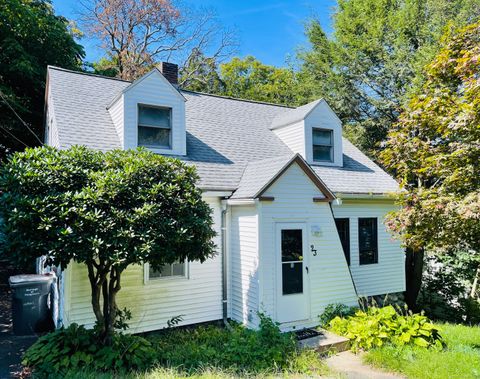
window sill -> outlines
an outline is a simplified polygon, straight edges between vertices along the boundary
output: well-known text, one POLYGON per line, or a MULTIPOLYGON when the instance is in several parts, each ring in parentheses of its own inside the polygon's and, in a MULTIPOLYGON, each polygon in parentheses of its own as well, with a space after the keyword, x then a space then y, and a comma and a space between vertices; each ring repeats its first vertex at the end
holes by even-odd
POLYGON ((164 277, 152 278, 145 279, 144 284, 147 285, 152 285, 160 283, 177 282, 188 281, 190 277, 184 276, 172 276, 168 277, 164 277))

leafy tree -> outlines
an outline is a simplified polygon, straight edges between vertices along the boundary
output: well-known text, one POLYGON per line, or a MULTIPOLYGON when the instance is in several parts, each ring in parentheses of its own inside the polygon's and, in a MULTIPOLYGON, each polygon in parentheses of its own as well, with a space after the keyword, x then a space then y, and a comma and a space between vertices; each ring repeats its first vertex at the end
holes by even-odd
MULTIPOLYGON (((88 35, 97 38, 101 43, 106 53, 106 59, 103 63, 110 62, 109 68, 103 65, 102 69, 109 69, 108 73, 112 73, 112 69, 116 71, 118 77, 128 80, 133 80, 147 72, 159 61, 173 59, 180 63, 180 67, 187 67, 192 64, 192 60, 198 61, 201 57, 208 66, 210 60, 218 62, 231 55, 236 46, 236 41, 232 32, 224 29, 219 24, 213 12, 206 10, 198 11, 191 7, 180 6, 171 0, 145 0, 141 1, 123 0, 93 0, 90 4, 86 4, 83 14, 83 25, 88 35)), ((184 79, 188 71, 183 70, 184 79)))
POLYGON ((47 65, 55 65, 71 69, 78 69, 84 54, 83 48, 74 41, 74 30, 70 28, 67 19, 54 14, 50 1, 46 0, 2 0, 0 8, 0 148, 0 156, 4 156, 7 152, 23 149, 25 145, 32 146, 38 145, 43 138, 43 118, 45 83, 47 65), (24 120, 32 132, 20 121, 19 117, 24 120))
MULTIPOLYGON (((455 33, 449 32, 443 40, 443 47, 426 70, 426 80, 419 94, 413 97, 399 121, 389 134, 385 149, 381 155, 384 165, 395 171, 406 191, 398 198, 402 208, 390 216, 389 226, 405 243, 412 251, 420 251, 426 248, 432 251, 451 254, 468 252, 477 263, 477 283, 480 271, 480 94, 480 65, 480 23, 463 28, 455 33)), ((471 297, 478 297, 478 284, 473 285, 471 297)))
POLYGON ((224 86, 223 95, 253 100, 262 101, 290 105, 296 104, 296 79, 294 71, 290 69, 277 67, 263 64, 253 56, 248 56, 243 59, 237 57, 226 63, 220 64, 220 79, 224 86))
POLYGON ((193 91, 217 94, 223 93, 224 89, 224 85, 219 76, 218 64, 215 58, 206 57, 201 51, 197 50, 190 54, 189 58, 184 66, 180 70, 179 85, 181 88, 193 91))
POLYGON ((203 261, 214 254, 215 247, 211 237, 215 235, 210 207, 202 200, 201 192, 195 185, 197 177, 194 167, 188 166, 176 159, 164 157, 142 150, 99 152, 82 147, 60 150, 50 147, 41 147, 14 154, 0 170, 0 186, 2 193, 0 200, 4 237, 3 253, 17 261, 32 260, 41 255, 47 255, 55 264, 66 267, 72 260, 87 265, 92 294, 92 305, 100 333, 106 342, 110 341, 119 314, 116 299, 121 287, 121 275, 128 266, 148 262, 155 269, 160 269, 162 265, 184 260, 196 260, 203 261))
POLYGON ((301 53, 299 58, 303 61, 300 76, 301 88, 299 92, 303 102, 321 97, 326 98, 347 126, 347 135, 366 152, 373 153, 379 149, 379 143, 385 140, 387 132, 396 121, 407 99, 421 86, 424 74, 422 69, 438 51, 440 38, 449 22, 461 26, 478 19, 480 15, 480 8, 478 0, 339 0, 333 19, 333 33, 331 37, 327 36, 321 27, 319 22, 314 20, 307 25, 306 32, 311 44, 311 50, 301 53))

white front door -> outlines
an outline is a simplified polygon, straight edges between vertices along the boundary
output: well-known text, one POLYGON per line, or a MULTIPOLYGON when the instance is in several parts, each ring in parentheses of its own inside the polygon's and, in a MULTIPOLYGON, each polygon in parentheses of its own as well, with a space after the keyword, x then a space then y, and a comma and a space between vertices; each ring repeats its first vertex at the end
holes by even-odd
POLYGON ((309 319, 308 261, 308 257, 306 224, 302 223, 277 223, 276 228, 277 286, 277 321, 281 323, 286 323, 309 319))

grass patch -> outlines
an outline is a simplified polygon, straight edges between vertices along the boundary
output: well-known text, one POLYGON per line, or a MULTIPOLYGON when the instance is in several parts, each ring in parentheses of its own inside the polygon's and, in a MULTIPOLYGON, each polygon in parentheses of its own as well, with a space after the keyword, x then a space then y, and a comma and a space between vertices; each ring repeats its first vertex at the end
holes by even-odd
POLYGON ((449 378, 476 379, 480 378, 480 327, 470 327, 462 325, 438 324, 447 347, 440 351, 407 346, 403 347, 387 346, 369 351, 364 357, 365 362, 375 366, 399 372, 413 379, 440 379, 449 378))

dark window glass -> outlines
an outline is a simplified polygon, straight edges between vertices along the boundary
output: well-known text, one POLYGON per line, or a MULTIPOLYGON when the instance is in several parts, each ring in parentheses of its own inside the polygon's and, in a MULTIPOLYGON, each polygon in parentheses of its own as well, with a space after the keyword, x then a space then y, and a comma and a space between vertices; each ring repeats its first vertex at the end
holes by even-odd
POLYGON ((359 262, 361 265, 366 264, 371 264, 378 263, 378 249, 377 226, 377 218, 359 218, 358 222, 359 242, 359 262))
POLYGON ((320 161, 333 162, 333 130, 313 129, 313 161, 320 161))
POLYGON ((345 256, 348 265, 350 265, 350 242, 349 223, 349 219, 347 218, 338 218, 340 219, 335 219, 335 221, 337 229, 345 256))
POLYGON ((302 229, 293 229, 291 230, 281 230, 281 243, 282 265, 282 287, 284 295, 290 294, 301 293, 303 292, 303 252, 302 229))
POLYGON ((167 108, 149 107, 150 106, 139 105, 138 112, 138 145, 156 148, 170 148, 171 132, 171 109, 167 108))
POLYGON ((185 262, 175 262, 175 263, 162 266, 160 270, 154 270, 150 265, 149 270, 149 279, 177 276, 185 276, 185 262))
POLYGON ((303 293, 303 265, 300 261, 300 263, 282 263, 282 280, 283 294, 285 295, 290 294, 303 293))

